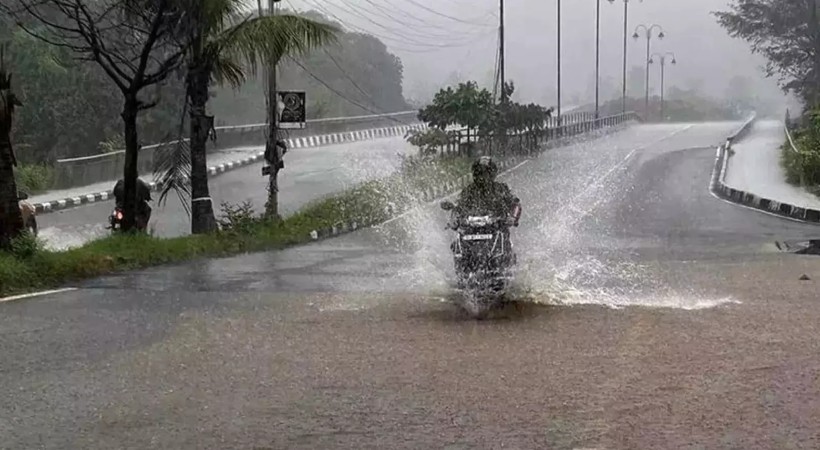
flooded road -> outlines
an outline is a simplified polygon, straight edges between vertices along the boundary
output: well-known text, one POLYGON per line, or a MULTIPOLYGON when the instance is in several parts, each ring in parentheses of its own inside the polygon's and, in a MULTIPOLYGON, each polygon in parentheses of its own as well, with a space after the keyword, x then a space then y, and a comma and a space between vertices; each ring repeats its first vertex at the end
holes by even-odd
POLYGON ((450 303, 452 270, 444 212, 430 204, 382 226, 293 249, 165 267, 89 281, 74 292, 0 305, 0 326, 4 342, 0 375, 0 431, 2 448, 538 448, 815 448, 820 436, 820 386, 816 382, 820 309, 816 308, 820 261, 778 252, 775 240, 815 237, 819 228, 760 214, 717 200, 707 191, 715 148, 739 123, 639 125, 603 138, 555 149, 501 177, 523 201, 524 217, 512 236, 520 259, 515 303, 484 322, 469 319, 450 303))

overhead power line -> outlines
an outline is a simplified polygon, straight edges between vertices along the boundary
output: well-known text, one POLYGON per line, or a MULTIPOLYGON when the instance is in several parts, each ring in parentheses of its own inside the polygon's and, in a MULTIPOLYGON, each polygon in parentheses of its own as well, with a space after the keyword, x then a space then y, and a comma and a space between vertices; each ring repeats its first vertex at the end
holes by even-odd
MULTIPOLYGON (((375 110, 348 97, 317 76, 300 62, 293 58, 288 56, 288 59, 301 68, 302 70, 337 96, 362 109, 376 115, 383 114, 387 114, 383 111, 375 110)), ((387 116, 388 119, 400 124, 406 125, 407 123, 393 117, 387 116)))

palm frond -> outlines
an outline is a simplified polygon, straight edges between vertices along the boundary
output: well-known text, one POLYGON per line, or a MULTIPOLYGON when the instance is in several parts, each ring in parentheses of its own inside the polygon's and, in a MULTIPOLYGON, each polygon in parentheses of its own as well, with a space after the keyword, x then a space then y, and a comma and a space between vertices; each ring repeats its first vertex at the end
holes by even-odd
POLYGON ((213 80, 221 85, 228 84, 235 88, 240 87, 245 81, 247 77, 244 69, 241 63, 232 58, 231 55, 223 54, 214 58, 211 75, 213 80))
POLYGON ((158 200, 158 205, 165 205, 168 195, 172 192, 176 193, 187 215, 191 216, 190 202, 191 192, 190 176, 191 172, 191 155, 189 142, 182 138, 185 121, 188 111, 188 104, 186 100, 182 113, 178 136, 181 136, 176 142, 161 146, 155 151, 154 174, 155 181, 160 187, 160 194, 158 200))
POLYGON ((222 54, 228 54, 247 63, 251 72, 255 73, 259 62, 277 62, 286 55, 293 56, 302 55, 313 49, 336 42, 339 28, 295 15, 278 15, 261 17, 236 17, 229 21, 236 24, 225 30, 212 40, 210 44, 217 47, 222 54))

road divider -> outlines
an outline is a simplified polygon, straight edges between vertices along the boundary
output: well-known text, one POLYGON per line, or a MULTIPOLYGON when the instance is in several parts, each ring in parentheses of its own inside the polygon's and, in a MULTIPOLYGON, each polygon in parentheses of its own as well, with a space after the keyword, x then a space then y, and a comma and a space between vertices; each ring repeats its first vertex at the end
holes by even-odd
MULTIPOLYGON (((414 125, 405 125, 336 133, 314 136, 293 138, 285 140, 289 149, 298 149, 311 148, 384 138, 404 136, 408 131, 426 128, 422 123, 414 125)), ((113 197, 113 181, 112 189, 57 199, 52 201, 32 204, 39 215, 97 202, 107 201, 113 197)), ((209 176, 215 176, 262 161, 264 157, 264 151, 258 151, 249 156, 225 163, 209 167, 208 172, 209 176)), ((162 188, 157 182, 150 182, 151 189, 156 191, 162 188)))

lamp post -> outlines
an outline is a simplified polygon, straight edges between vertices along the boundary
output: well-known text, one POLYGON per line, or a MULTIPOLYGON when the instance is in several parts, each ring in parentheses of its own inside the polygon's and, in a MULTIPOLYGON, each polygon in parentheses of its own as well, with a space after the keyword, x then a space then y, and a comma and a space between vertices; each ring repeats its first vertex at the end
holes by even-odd
POLYGON ((671 64, 673 65, 677 64, 675 54, 672 52, 668 52, 664 54, 654 53, 650 58, 648 63, 653 64, 656 57, 659 60, 661 69, 661 76, 660 99, 660 116, 662 122, 664 119, 664 80, 665 68, 666 60, 667 56, 671 56, 671 64))
MULTIPOLYGON (((630 0, 623 0, 624 5, 623 24, 623 67, 622 90, 622 112, 625 113, 627 108, 626 103, 627 95, 627 55, 628 33, 628 8, 630 0)), ((608 0, 612 4, 617 0, 608 0)))
POLYGON ((557 116, 559 131, 561 133, 562 118, 561 115, 561 0, 557 0, 557 116))
POLYGON ((599 119, 599 106, 600 98, 599 100, 600 78, 600 12, 601 0, 597 0, 596 5, 596 50, 595 73, 595 119, 599 119))
POLYGON ((650 72, 649 71, 650 58, 652 34, 653 30, 657 29, 659 32, 657 37, 662 40, 665 36, 663 29, 660 25, 654 24, 648 27, 642 24, 636 27, 633 36, 633 38, 637 40, 640 36, 639 31, 644 30, 647 42, 646 47, 646 65, 645 94, 645 106, 644 115, 648 115, 649 93, 650 72))

